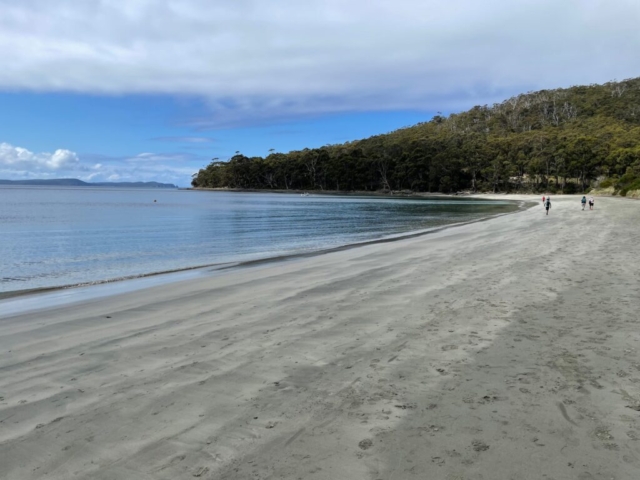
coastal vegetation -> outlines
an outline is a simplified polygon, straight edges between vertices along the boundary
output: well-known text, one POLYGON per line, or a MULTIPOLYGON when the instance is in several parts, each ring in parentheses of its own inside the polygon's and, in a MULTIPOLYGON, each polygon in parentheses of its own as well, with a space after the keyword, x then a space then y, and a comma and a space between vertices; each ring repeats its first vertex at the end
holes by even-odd
POLYGON ((534 92, 519 95, 492 106, 477 106, 465 112, 446 116, 436 115, 430 121, 362 140, 286 153, 271 152, 265 157, 248 157, 238 152, 228 161, 215 160, 193 176, 192 185, 197 188, 215 188, 293 190, 455 192, 459 191, 544 192, 578 193, 591 190, 636 197, 640 192, 640 77, 617 82, 534 92))

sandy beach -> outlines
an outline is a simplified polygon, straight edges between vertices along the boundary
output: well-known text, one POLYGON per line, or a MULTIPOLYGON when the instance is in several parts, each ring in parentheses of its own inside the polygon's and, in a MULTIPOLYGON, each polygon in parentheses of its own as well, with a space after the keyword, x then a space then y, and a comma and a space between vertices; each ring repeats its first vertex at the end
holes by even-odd
POLYGON ((526 479, 635 480, 640 474, 640 201, 598 197, 595 211, 581 211, 578 196, 557 197, 548 217, 540 204, 532 209, 415 238, 357 248, 289 262, 262 265, 31 313, 0 317, 0 478, 8 480, 51 479, 221 479, 522 480, 526 479))

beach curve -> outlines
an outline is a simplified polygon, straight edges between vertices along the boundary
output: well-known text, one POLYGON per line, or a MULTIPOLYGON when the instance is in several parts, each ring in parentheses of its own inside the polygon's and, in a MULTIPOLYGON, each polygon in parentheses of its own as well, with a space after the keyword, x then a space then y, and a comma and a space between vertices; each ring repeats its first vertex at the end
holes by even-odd
POLYGON ((578 197, 557 197, 548 218, 541 207, 398 242, 369 245, 293 262, 232 271, 217 277, 194 279, 75 305, 0 320, 0 477, 10 479, 311 478, 488 478, 636 478, 640 456, 638 340, 640 277, 637 268, 640 210, 636 201, 598 198, 594 212, 581 212, 578 197))

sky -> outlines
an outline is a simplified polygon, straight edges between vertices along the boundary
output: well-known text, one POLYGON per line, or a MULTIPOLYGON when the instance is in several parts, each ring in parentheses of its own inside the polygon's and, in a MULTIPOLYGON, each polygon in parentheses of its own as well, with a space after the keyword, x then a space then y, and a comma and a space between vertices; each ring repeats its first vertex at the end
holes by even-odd
POLYGON ((439 111, 446 114, 500 101, 522 92, 640 77, 640 1, 627 0, 223 0, 0 0, 0 179, 51 178, 78 178, 88 181, 160 181, 188 187, 192 175, 214 158, 229 159, 237 150, 248 156, 265 156, 271 148, 281 152, 351 141, 428 120, 439 111))

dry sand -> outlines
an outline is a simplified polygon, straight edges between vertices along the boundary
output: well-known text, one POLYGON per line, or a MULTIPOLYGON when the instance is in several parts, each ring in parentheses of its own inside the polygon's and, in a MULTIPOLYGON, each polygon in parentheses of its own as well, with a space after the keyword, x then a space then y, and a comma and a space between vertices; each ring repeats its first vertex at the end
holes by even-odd
POLYGON ((374 245, 291 262, 235 271, 222 276, 170 284, 132 293, 0 320, 0 479, 382 479, 519 479, 636 480, 640 473, 640 202, 598 198, 595 212, 581 212, 578 197, 556 197, 549 218, 540 206, 520 213, 394 243, 374 245))

